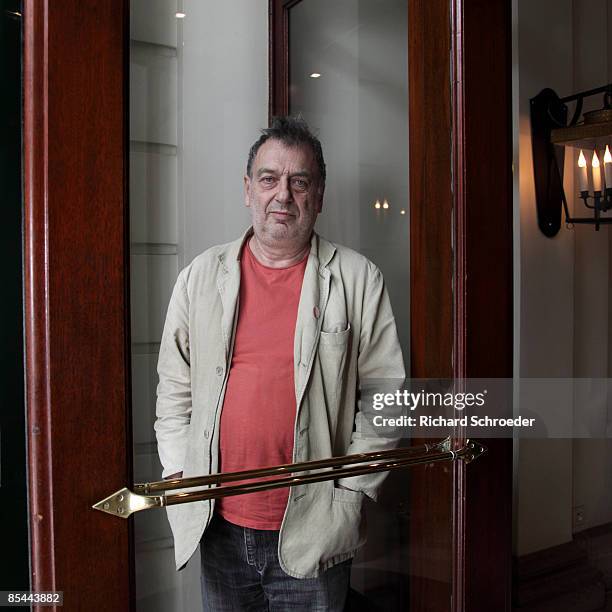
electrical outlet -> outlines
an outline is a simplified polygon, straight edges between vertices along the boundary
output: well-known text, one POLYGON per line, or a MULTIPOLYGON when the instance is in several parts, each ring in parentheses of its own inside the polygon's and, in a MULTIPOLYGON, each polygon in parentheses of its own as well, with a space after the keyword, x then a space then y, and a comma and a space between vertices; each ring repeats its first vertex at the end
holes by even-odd
POLYGON ((573 524, 574 528, 578 528, 584 526, 586 520, 585 507, 584 505, 580 505, 573 508, 573 524))

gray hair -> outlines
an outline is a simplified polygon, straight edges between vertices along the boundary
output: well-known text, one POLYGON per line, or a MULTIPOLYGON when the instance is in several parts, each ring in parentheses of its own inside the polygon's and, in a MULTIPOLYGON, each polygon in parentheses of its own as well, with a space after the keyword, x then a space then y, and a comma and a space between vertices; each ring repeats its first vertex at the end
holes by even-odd
POLYGON ((313 134, 305 120, 300 116, 278 116, 272 118, 270 127, 261 130, 262 134, 258 140, 253 144, 249 152, 246 171, 248 176, 252 178, 252 165, 259 149, 265 142, 271 139, 280 141, 286 145, 294 147, 306 145, 311 147, 317 164, 321 181, 324 186, 326 178, 326 167, 323 156, 322 147, 319 139, 313 134))

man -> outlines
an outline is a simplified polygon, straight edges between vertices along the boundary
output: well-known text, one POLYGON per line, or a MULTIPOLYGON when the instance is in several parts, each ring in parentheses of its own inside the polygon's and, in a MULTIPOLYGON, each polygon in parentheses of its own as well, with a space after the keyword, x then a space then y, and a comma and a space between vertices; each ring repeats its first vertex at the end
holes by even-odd
MULTIPOLYGON (((252 227, 237 241, 206 250, 179 274, 169 306, 160 349, 156 431, 164 477, 203 475, 380 450, 394 445, 394 441, 362 436, 360 422, 365 418, 358 408, 359 384, 370 379, 404 379, 403 362, 392 312, 380 270, 362 255, 321 238, 312 230, 322 208, 326 171, 320 143, 302 119, 276 118, 251 149, 244 178, 245 202, 252 214, 252 227)), ((375 500, 384 472, 167 507, 174 538, 177 569, 185 565, 201 541, 203 598, 205 610, 343 610, 349 583, 351 560, 365 540, 362 504, 366 496, 375 500)))

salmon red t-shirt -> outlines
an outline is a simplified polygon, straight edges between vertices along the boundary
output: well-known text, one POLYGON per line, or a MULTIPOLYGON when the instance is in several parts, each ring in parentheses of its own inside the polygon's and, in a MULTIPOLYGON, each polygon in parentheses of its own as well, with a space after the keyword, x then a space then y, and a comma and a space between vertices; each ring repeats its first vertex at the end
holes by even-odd
MULTIPOLYGON (((270 268, 258 262, 247 243, 243 249, 241 260, 241 279, 239 299, 239 313, 232 359, 220 421, 220 468, 224 473, 288 463, 292 462, 293 455, 296 402, 294 384, 294 336, 300 295, 307 257, 287 268, 270 268)), ((277 488, 272 490, 219 498, 215 509, 229 522, 254 529, 279 530, 288 499, 288 488, 277 488)))

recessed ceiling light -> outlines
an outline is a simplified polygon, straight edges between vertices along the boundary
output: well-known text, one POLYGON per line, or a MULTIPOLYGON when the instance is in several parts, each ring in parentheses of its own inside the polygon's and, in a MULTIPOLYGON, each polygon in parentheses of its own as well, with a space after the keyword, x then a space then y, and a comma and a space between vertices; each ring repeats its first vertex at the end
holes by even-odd
POLYGON ((175 17, 179 19, 182 19, 186 17, 186 14, 182 12, 176 12, 175 17))
POLYGON ((318 78, 322 75, 320 73, 314 72, 310 74, 311 79, 312 78, 318 78))

